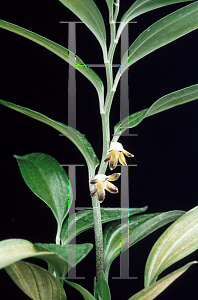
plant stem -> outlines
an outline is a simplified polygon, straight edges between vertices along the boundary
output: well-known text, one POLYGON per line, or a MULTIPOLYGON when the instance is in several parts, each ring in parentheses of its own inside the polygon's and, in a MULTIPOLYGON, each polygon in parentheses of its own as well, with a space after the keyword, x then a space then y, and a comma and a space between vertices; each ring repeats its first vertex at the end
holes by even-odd
POLYGON ((115 23, 117 21, 117 17, 119 13, 120 3, 119 2, 121 1, 117 0, 116 1, 116 3, 114 3, 115 7, 114 17, 113 18, 115 23))
POLYGON ((56 244, 59 245, 61 244, 60 233, 61 235, 61 227, 59 223, 58 225, 56 237, 56 244))
MULTIPOLYGON (((115 43, 116 25, 115 24, 119 10, 119 0, 116 0, 116 7, 114 16, 110 14, 110 25, 111 39, 109 52, 106 58, 106 52, 103 51, 103 56, 105 65, 107 84, 107 93, 105 103, 105 107, 104 111, 101 111, 101 115, 103 136, 103 150, 102 157, 98 173, 101 174, 105 174, 107 167, 107 163, 104 163, 104 158, 105 160, 110 144, 110 121, 109 123, 110 110, 113 98, 115 92, 113 89, 113 71, 112 67, 113 57, 114 51, 111 51, 111 49, 115 49, 114 45, 115 43)), ((100 204, 97 197, 92 197, 92 201, 94 224, 95 240, 96 254, 96 281, 99 279, 100 275, 103 270, 104 259, 103 246, 103 237, 101 217, 100 204)), ((90 191, 92 188, 90 185, 90 191)))
POLYGON ((92 197, 93 216, 94 220, 94 228, 95 238, 96 256, 96 281, 99 279, 100 275, 103 270, 104 259, 103 250, 103 241, 102 226, 101 217, 100 204, 98 200, 98 199, 97 195, 96 197, 92 197))
POLYGON ((107 163, 104 162, 104 158, 105 160, 107 153, 108 148, 109 150, 110 138, 110 133, 109 118, 107 113, 103 113, 105 114, 101 114, 102 123, 103 139, 103 150, 102 157, 99 169, 98 174, 105 174, 107 166, 107 163))

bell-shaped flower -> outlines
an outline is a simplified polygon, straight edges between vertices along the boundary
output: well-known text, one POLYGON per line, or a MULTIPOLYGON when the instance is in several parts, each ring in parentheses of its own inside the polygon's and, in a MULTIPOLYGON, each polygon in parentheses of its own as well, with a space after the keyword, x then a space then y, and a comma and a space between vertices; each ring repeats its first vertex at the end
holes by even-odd
POLYGON ((108 176, 101 174, 96 175, 93 180, 90 180, 90 184, 94 184, 94 188, 91 194, 92 197, 96 196, 98 193, 98 198, 100 203, 102 203, 104 201, 105 197, 105 190, 106 190, 111 193, 115 194, 118 193, 118 189, 116 186, 109 182, 109 181, 113 181, 117 180, 120 176, 120 173, 115 173, 113 174, 108 176))
POLYGON ((126 162, 124 155, 124 154, 129 157, 134 157, 134 155, 126 151, 123 147, 121 143, 117 142, 111 142, 110 148, 107 152, 107 156, 104 162, 109 162, 109 166, 111 170, 115 169, 117 165, 119 159, 120 164, 125 165, 127 165, 126 162))

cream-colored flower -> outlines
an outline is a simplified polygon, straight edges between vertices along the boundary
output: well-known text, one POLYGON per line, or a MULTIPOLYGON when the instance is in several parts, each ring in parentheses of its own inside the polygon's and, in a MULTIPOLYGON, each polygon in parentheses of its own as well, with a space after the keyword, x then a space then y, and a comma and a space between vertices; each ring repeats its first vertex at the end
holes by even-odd
POLYGON ((127 165, 126 162, 124 155, 124 154, 129 157, 134 157, 134 155, 126 151, 123 147, 121 143, 117 142, 112 142, 110 146, 110 148, 107 152, 107 156, 104 162, 108 162, 109 160, 109 166, 111 170, 115 169, 115 168, 117 165, 119 159, 120 164, 125 165, 127 165))
POLYGON ((108 176, 101 174, 96 175, 93 180, 90 180, 90 183, 94 185, 94 189, 91 193, 92 198, 98 194, 98 198, 100 203, 101 203, 104 201, 105 197, 105 189, 109 192, 114 194, 118 193, 118 189, 116 186, 109 182, 109 181, 113 181, 117 180, 120 176, 120 173, 115 173, 113 174, 108 176))

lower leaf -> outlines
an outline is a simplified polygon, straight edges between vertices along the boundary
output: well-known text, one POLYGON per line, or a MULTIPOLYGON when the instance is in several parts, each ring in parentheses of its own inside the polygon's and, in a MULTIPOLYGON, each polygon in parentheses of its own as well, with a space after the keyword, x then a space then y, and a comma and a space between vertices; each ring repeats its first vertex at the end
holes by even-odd
POLYGON ((103 236, 104 242, 104 269, 106 278, 108 278, 109 270, 110 266, 114 259, 120 255, 120 236, 121 230, 126 233, 121 241, 121 247, 123 252, 138 242, 159 228, 169 223, 174 221, 185 213, 182 211, 168 211, 170 212, 162 213, 148 214, 136 216, 131 216, 127 221, 120 224, 120 221, 114 221, 109 223, 105 228, 103 236), (129 237, 128 234, 128 229, 129 231, 129 237))
POLYGON ((42 259, 46 261, 50 267, 50 271, 54 270, 59 278, 60 277, 61 281, 67 273, 70 268, 75 266, 90 252, 94 245, 88 243, 82 244, 70 244, 65 246, 53 244, 40 244, 42 243, 33 244, 26 240, 20 239, 9 239, 0 242, 0 269, 6 267, 23 259, 34 257, 42 259))
POLYGON ((180 276, 192 265, 197 263, 197 261, 193 261, 193 262, 187 264, 181 268, 169 274, 163 278, 147 287, 142 290, 127 300, 150 300, 154 299, 161 293, 175 280, 180 276))
POLYGON ((198 205, 196 207, 187 212, 171 225, 160 237, 156 242, 151 250, 146 263, 145 270, 144 283, 145 287, 149 286, 156 281, 158 276, 171 265, 185 257, 193 252, 198 249, 198 205))
POLYGON ((102 272, 97 282, 95 287, 94 294, 95 298, 98 300, 102 299, 103 300, 111 300, 110 290, 106 279, 104 273, 105 272, 102 272))
POLYGON ((32 300, 66 300, 67 298, 65 292, 63 288, 56 278, 52 275, 46 270, 40 267, 30 263, 22 261, 19 261, 5 268, 6 271, 11 278, 22 291, 29 296, 32 300))
POLYGON ((65 280, 65 282, 73 287, 80 292, 82 296, 83 296, 85 300, 95 300, 95 298, 84 288, 80 285, 69 281, 65 280))

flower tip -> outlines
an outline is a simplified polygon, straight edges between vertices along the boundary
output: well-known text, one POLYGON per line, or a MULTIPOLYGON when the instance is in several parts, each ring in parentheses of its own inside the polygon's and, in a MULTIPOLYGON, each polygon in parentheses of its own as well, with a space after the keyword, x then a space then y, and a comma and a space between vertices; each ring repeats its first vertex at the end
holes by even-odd
POLYGON ((111 162, 109 164, 110 169, 113 170, 114 170, 116 166, 117 165, 111 162))

